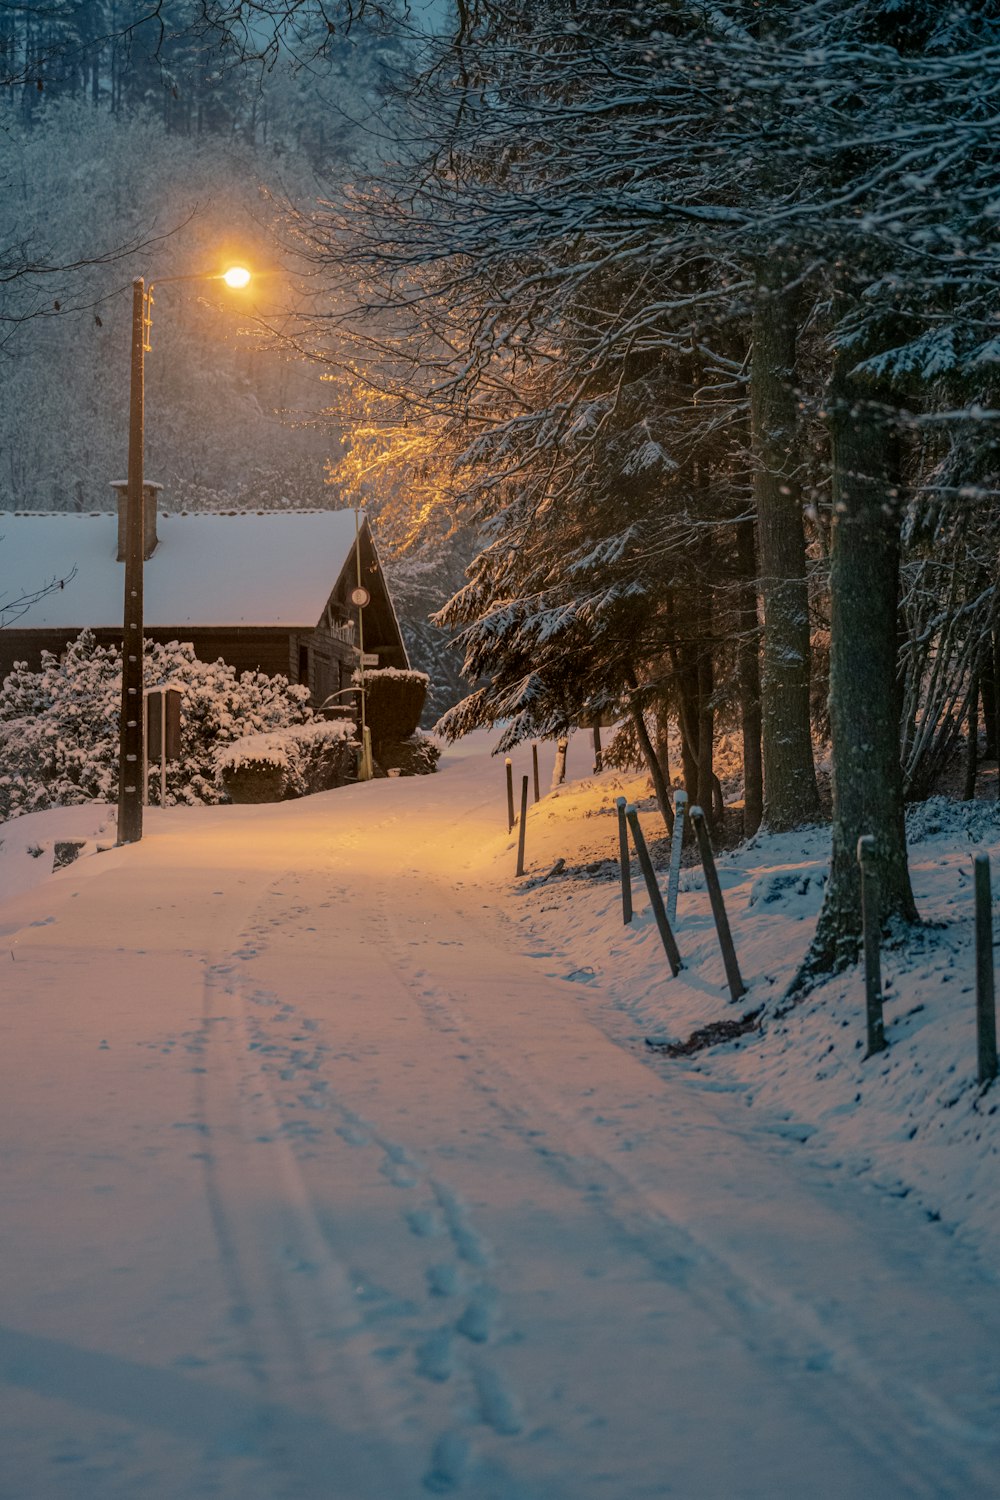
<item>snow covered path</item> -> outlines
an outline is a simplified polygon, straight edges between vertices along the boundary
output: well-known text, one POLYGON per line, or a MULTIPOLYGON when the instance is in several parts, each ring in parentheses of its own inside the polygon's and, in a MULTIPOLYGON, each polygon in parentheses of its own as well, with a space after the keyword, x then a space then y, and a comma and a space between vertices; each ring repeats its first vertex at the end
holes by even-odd
POLYGON ((995 1287, 905 1201, 871 1195, 817 1166, 733 1101, 651 1067, 585 1018, 576 985, 550 977, 497 906, 497 767, 457 756, 439 777, 353 788, 285 806, 152 814, 142 846, 86 860, 0 908, 6 958, 0 1041, 5 1209, 0 1227, 0 1495, 13 1499, 399 1500, 451 1491, 484 1500, 596 1500, 995 1496, 1000 1450, 1000 1310, 995 1287))

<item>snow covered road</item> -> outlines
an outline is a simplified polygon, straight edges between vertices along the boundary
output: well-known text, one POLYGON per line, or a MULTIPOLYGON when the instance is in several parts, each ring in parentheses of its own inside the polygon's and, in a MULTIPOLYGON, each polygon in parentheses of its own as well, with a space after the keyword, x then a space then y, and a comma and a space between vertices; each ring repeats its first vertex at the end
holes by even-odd
POLYGON ((473 753, 450 757, 439 777, 356 787, 276 807, 152 813, 142 846, 85 860, 0 907, 6 977, 0 1019, 5 1205, 0 1228, 0 1494, 13 1500, 238 1500, 401 1500, 453 1491, 476 1500, 597 1500, 996 1496, 1000 1457, 1000 1312, 995 1285, 904 1201, 862 1193, 741 1112, 738 1096, 711 1094, 665 1072, 594 1024, 595 995, 552 975, 502 907, 495 867, 498 768, 473 753))

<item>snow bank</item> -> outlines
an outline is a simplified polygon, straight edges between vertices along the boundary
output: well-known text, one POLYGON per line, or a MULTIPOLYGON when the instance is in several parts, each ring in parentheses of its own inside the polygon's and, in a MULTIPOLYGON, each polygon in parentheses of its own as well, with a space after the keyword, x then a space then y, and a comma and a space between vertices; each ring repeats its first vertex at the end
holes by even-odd
POLYGON ((84 844, 81 854, 88 854, 114 843, 117 835, 116 826, 117 808, 101 802, 90 802, 81 805, 30 812, 0 824, 0 903, 43 883, 52 873, 55 844, 62 840, 81 840, 84 844))
POLYGON ((748 845, 718 856, 719 873, 747 993, 736 1006, 730 1003, 703 876, 692 851, 684 851, 675 933, 686 968, 671 980, 637 864, 633 861, 634 922, 623 927, 617 865, 616 795, 637 799, 666 891, 668 842, 645 779, 611 773, 566 785, 528 810, 526 879, 514 881, 516 834, 498 839, 493 862, 534 951, 553 955, 559 975, 576 983, 592 1018, 648 1057, 650 1065, 743 1100, 760 1131, 786 1136, 828 1164, 888 1194, 917 1201, 928 1217, 990 1252, 1000 1237, 1000 1083, 983 1093, 976 1084, 972 855, 986 851, 994 862, 994 890, 1000 890, 1000 807, 994 802, 953 802, 939 796, 908 810, 913 885, 924 924, 904 947, 883 948, 887 1052, 866 1060, 863 975, 857 968, 828 981, 790 1011, 783 1006, 783 995, 808 945, 823 896, 829 853, 828 828, 777 835, 758 834, 748 845), (684 1058, 670 1058, 646 1043, 681 1043, 699 1028, 740 1017, 762 1007, 763 1030, 684 1058), (565 872, 545 878, 558 858, 566 859, 565 872))

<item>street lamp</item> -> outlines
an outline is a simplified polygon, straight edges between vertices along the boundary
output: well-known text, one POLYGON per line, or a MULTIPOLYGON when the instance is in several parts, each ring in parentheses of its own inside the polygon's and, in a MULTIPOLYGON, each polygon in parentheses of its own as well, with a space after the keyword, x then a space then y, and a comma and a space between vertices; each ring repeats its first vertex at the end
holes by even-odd
MULTIPOLYGON (((150 348, 154 283, 147 288, 143 277, 133 279, 129 431, 125 537, 125 568, 117 844, 136 843, 142 838, 144 754, 143 650, 144 472, 144 355, 150 348)), ((209 273, 162 278, 162 282, 222 280, 233 289, 245 288, 252 276, 244 267, 232 267, 220 275, 209 273)))

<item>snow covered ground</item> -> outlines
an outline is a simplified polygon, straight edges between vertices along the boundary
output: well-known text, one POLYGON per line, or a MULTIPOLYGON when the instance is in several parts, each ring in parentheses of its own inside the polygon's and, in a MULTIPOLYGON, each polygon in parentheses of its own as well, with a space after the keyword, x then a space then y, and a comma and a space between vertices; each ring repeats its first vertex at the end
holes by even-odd
MULTIPOLYGON (((684 871, 676 931, 686 968, 672 980, 637 880, 635 922, 624 929, 611 864, 618 848, 613 796, 645 793, 645 784, 612 774, 575 781, 529 811, 527 876, 516 881, 500 763, 478 737, 448 753, 438 776, 353 787, 278 806, 150 811, 141 846, 90 854, 108 838, 103 808, 30 815, 2 828, 0 1056, 5 1211, 0 1222, 0 1496, 36 1499, 400 1500, 448 1492, 483 1500, 566 1500, 994 1496, 1000 1455, 1000 1332, 996 1101, 975 1089, 969 850, 1000 845, 995 808, 921 808, 913 871, 929 929, 920 952, 887 953, 889 1052, 864 1062, 861 981, 851 974, 742 1042, 675 1059, 646 1046, 776 1001, 806 943, 820 898, 826 835, 761 839, 719 862, 748 995, 730 1006, 699 873, 684 871), (79 862, 49 877, 51 844, 65 836, 91 840, 79 862)), ((570 747, 570 776, 587 761, 582 738, 570 747)), ((641 816, 652 839, 660 828, 648 801, 641 816)))

